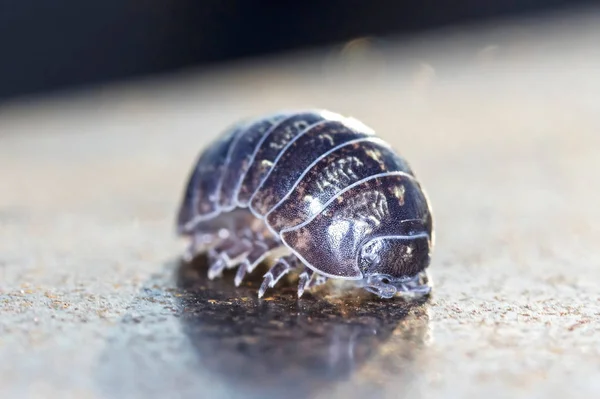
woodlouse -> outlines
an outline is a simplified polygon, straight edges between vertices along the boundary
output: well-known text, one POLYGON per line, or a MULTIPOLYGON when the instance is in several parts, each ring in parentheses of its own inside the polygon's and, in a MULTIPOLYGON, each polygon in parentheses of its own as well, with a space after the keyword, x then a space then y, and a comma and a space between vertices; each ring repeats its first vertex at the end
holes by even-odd
POLYGON ((305 110, 274 113, 234 124, 202 152, 189 178, 177 218, 177 233, 191 238, 191 244, 185 256, 189 260, 201 252, 208 251, 210 262, 208 274, 211 279, 222 275, 224 269, 238 267, 234 285, 239 286, 245 276, 277 249, 285 250, 266 274, 258 294, 260 298, 292 269, 299 273, 298 295, 330 278, 352 280, 359 286, 383 298, 390 298, 399 293, 418 295, 429 293, 430 287, 427 275, 433 244, 433 225, 430 203, 409 164, 368 127, 355 119, 325 110, 305 110))

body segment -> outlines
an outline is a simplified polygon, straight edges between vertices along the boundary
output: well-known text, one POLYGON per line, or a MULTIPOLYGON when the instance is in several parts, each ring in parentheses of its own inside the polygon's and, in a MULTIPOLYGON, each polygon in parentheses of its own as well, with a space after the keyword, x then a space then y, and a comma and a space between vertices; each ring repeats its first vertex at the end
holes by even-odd
POLYGON ((201 220, 206 220, 217 216, 220 212, 221 182, 226 167, 227 157, 229 149, 237 134, 242 131, 238 125, 227 130, 224 135, 213 142, 200 156, 192 172, 188 182, 178 216, 178 231, 188 233, 193 231, 194 224, 198 223, 201 220))
POLYGON ((237 198, 239 189, 243 179, 249 167, 256 148, 259 146, 262 141, 270 132, 275 127, 283 120, 285 120, 286 114, 278 113, 249 124, 235 139, 231 144, 229 149, 226 166, 223 173, 220 204, 223 211, 227 211, 231 210, 237 206, 237 198))
POLYGON ((263 217, 293 188, 296 181, 309 166, 322 155, 328 151, 347 142, 371 135, 369 131, 359 131, 352 128, 342 121, 328 121, 312 127, 301 135, 294 141, 289 143, 287 148, 281 153, 267 176, 251 198, 250 205, 254 213, 263 217))
POLYGON ((322 211, 324 204, 352 184, 373 175, 388 172, 402 172, 412 175, 412 171, 406 162, 400 157, 382 140, 374 137, 369 137, 349 142, 324 155, 311 167, 306 169, 300 179, 296 181, 295 186, 281 202, 266 215, 266 221, 275 231, 279 232, 283 229, 293 227, 322 211))
POLYGON ((244 177, 237 196, 238 204, 243 207, 247 206, 250 199, 272 168, 276 159, 291 141, 315 124, 332 119, 327 117, 328 113, 306 111, 294 114, 277 125, 269 133, 265 140, 258 145, 244 177))

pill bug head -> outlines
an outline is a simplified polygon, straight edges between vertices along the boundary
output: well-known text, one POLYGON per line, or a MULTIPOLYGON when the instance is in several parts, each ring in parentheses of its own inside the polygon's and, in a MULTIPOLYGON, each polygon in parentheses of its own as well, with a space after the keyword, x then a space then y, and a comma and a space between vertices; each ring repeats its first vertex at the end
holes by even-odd
POLYGON ((402 232, 397 235, 387 235, 371 237, 364 242, 357 255, 357 264, 363 275, 365 285, 370 291, 380 294, 384 291, 393 293, 403 290, 403 286, 428 267, 431 259, 432 240, 427 227, 419 220, 408 220, 400 223, 402 232))

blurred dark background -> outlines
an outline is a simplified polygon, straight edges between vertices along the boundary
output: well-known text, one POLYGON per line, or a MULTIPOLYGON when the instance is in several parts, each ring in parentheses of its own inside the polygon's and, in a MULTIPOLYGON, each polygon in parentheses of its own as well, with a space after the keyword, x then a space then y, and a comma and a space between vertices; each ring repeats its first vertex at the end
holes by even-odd
POLYGON ((409 34, 450 25, 484 21, 500 17, 523 15, 544 11, 550 11, 597 2, 588 0, 457 0, 450 1, 348 0, 323 1, 193 0, 109 0, 97 1, 63 0, 0 0, 0 101, 22 96, 78 87, 85 85, 173 71, 182 68, 201 66, 309 47, 336 43, 362 36, 381 36, 409 34))

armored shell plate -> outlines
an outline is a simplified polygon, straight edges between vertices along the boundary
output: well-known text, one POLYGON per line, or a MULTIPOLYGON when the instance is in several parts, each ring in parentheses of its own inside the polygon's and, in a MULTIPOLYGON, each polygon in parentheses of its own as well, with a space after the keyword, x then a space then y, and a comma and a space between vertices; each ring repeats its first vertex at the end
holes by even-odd
POLYGON ((266 221, 275 231, 279 232, 283 229, 293 227, 321 212, 325 204, 347 187, 370 176, 387 172, 404 172, 412 176, 413 172, 408 164, 391 149, 383 140, 373 137, 368 137, 348 142, 321 156, 311 167, 306 169, 293 188, 280 203, 267 214, 266 221))
POLYGON ((237 198, 241 183, 251 163, 256 148, 274 127, 280 122, 286 118, 287 114, 276 114, 261 119, 247 126, 238 133, 230 145, 227 157, 226 164, 222 179, 222 188, 220 200, 220 206, 222 211, 229 211, 237 206, 237 198))
POLYGON ((251 199, 250 205, 253 212, 261 216, 266 215, 274 206, 278 204, 293 187, 296 182, 307 168, 324 153, 344 143, 372 135, 372 131, 358 131, 341 121, 328 121, 314 126, 288 144, 287 148, 281 153, 272 169, 251 199))
POLYGON ((327 120, 326 113, 316 112, 302 112, 285 119, 275 126, 257 147, 248 167, 237 195, 237 200, 240 206, 246 207, 250 199, 257 189, 263 180, 270 172, 277 158, 286 148, 289 143, 311 126, 327 120))

